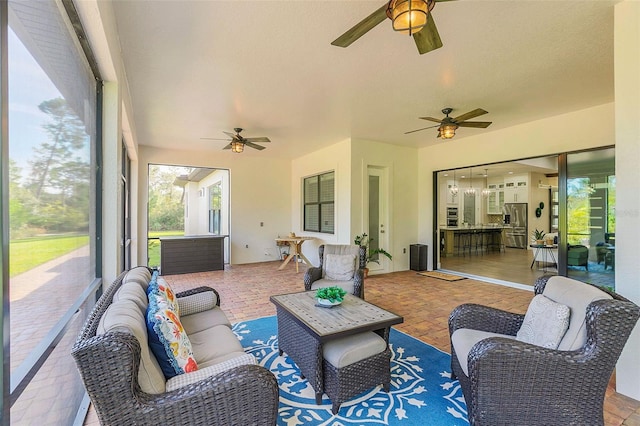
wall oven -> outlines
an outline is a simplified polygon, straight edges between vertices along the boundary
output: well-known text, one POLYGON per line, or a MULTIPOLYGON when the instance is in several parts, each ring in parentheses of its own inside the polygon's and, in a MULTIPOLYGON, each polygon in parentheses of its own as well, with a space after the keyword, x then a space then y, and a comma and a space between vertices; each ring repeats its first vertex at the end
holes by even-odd
POLYGON ((457 227, 458 225, 458 208, 454 207, 448 207, 447 210, 447 226, 450 227, 457 227))

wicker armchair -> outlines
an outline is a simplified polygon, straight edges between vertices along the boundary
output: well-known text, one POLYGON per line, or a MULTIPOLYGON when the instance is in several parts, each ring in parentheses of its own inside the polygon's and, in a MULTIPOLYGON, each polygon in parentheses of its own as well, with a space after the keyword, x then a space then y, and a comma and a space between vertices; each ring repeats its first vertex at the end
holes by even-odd
MULTIPOLYGON (((111 304, 115 293, 122 284, 125 272, 104 292, 89 315, 73 348, 72 352, 85 387, 103 425, 276 425, 279 394, 277 381, 272 373, 260 365, 242 365, 175 390, 159 394, 150 394, 142 391, 138 381, 138 374, 141 357, 141 347, 135 336, 125 332, 110 332, 100 335, 95 335, 100 319, 111 304)), ((189 291, 175 295, 179 297, 194 293, 189 291)))
POLYGON ((307 291, 323 287, 336 286, 341 287, 349 293, 364 299, 364 270, 366 266, 366 248, 361 246, 353 245, 321 245, 319 248, 319 267, 309 267, 305 273, 304 280, 305 289, 307 291), (351 280, 342 281, 330 280, 325 278, 325 272, 326 264, 324 261, 324 254, 332 254, 343 255, 348 254, 356 256, 356 263, 357 267, 351 280))
MULTIPOLYGON (((575 341, 580 347, 573 350, 561 350, 564 340, 557 351, 514 340, 525 316, 474 304, 461 305, 454 309, 449 318, 450 336, 458 329, 472 329, 474 333, 490 332, 505 336, 484 338, 471 346, 466 361, 466 375, 456 354, 452 338, 452 374, 459 379, 467 405, 470 425, 513 425, 517 424, 538 425, 562 424, 567 425, 603 425, 603 402, 608 383, 620 354, 640 315, 640 307, 618 295, 602 290, 611 297, 586 304, 586 312, 581 332, 586 334, 586 342, 575 341)), ((542 294, 551 276, 544 276, 535 281, 535 294, 542 294)), ((557 288, 558 279, 573 281, 581 286, 589 285, 563 277, 554 277, 554 288, 557 288)), ((568 297, 581 297, 573 290, 565 292, 568 297)), ((571 321, 582 322, 572 316, 571 321)))

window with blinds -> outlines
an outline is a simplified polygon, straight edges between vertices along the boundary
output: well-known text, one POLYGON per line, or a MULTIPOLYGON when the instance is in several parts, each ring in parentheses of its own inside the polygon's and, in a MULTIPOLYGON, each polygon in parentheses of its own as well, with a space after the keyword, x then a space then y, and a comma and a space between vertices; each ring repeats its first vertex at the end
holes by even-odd
POLYGON ((308 231, 326 233, 334 233, 334 207, 335 171, 334 171, 305 178, 303 183, 304 197, 304 230, 308 231))

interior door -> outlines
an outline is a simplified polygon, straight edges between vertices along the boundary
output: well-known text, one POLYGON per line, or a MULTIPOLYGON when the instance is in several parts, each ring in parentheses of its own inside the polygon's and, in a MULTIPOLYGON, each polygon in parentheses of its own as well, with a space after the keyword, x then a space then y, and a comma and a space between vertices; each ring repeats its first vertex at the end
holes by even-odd
MULTIPOLYGON (((367 212, 365 216, 367 233, 370 238, 370 250, 374 250, 378 248, 382 248, 389 252, 390 242, 388 223, 388 175, 386 167, 368 166, 367 169, 367 201, 366 199, 367 212)), ((388 272, 390 267, 388 258, 384 256, 374 255, 368 266, 371 272, 388 272)))

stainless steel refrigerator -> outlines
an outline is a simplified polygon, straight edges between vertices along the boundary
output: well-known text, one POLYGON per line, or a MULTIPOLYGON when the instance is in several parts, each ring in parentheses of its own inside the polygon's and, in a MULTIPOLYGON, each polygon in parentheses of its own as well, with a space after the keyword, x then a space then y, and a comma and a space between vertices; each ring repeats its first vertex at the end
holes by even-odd
POLYGON ((505 235, 506 239, 505 243, 506 247, 519 248, 527 249, 528 244, 528 223, 527 219, 528 203, 505 203, 503 207, 503 211, 505 227, 505 235))

